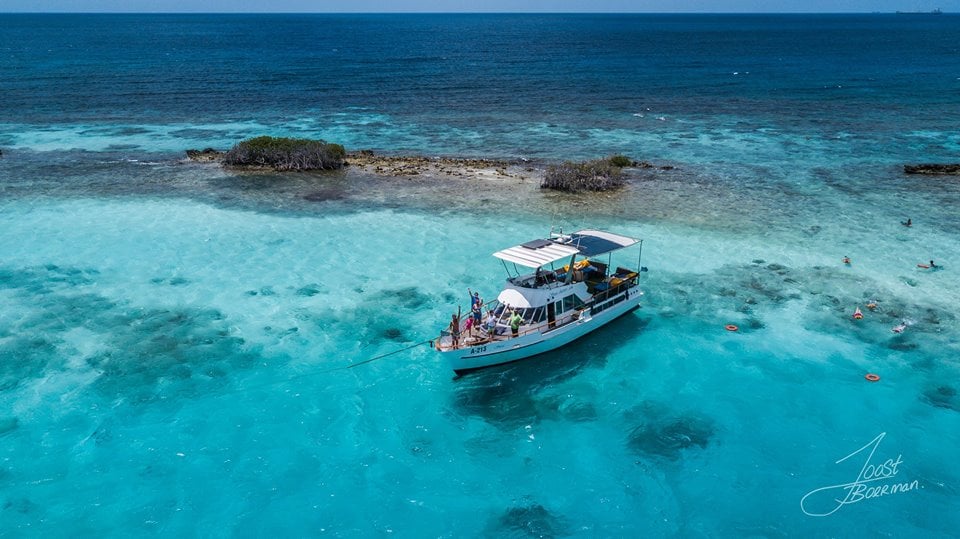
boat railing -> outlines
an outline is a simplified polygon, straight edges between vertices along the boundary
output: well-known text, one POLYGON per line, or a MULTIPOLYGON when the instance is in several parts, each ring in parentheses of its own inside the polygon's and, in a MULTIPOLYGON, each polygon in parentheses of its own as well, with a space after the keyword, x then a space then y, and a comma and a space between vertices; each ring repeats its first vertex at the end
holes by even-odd
POLYGON ((627 288, 638 285, 639 279, 638 273, 633 271, 619 268, 615 274, 601 282, 593 284, 592 288, 594 292, 593 301, 595 304, 603 301, 622 292, 627 288))
MULTIPOLYGON (((484 320, 480 326, 472 326, 476 332, 468 332, 466 326, 467 316, 461 316, 459 338, 457 342, 453 343, 453 335, 449 329, 442 329, 436 343, 437 348, 443 349, 456 346, 457 348, 474 346, 496 341, 501 341, 524 336, 536 332, 545 333, 564 326, 579 319, 585 309, 578 310, 557 318, 552 324, 546 320, 532 322, 524 320, 515 337, 508 321, 512 310, 504 307, 499 315, 493 332, 489 332, 484 320)), ((496 300, 485 306, 495 311, 498 305, 497 301, 496 300)))
MULTIPOLYGON (((489 332, 484 318, 479 326, 472 326, 473 331, 467 332, 466 322, 468 315, 461 315, 459 340, 454 344, 452 333, 447 329, 441 330, 440 337, 437 341, 438 348, 456 347, 458 348, 474 346, 496 341, 501 341, 517 338, 537 332, 542 333, 547 333, 563 327, 578 320, 587 312, 591 312, 591 308, 588 304, 556 318, 552 323, 548 320, 532 321, 524 320, 515 336, 508 321, 512 310, 504 306, 499 315, 493 332, 489 332)), ((614 296, 625 288, 629 281, 625 280, 616 287, 604 292, 603 298, 593 300, 592 305, 596 305, 614 296)), ((495 300, 484 306, 484 310, 492 310, 496 312, 499 303, 495 300)))
MULTIPOLYGON (((464 311, 461 305, 457 307, 460 314, 459 327, 459 332, 460 340, 464 340, 464 334, 467 330, 467 320, 472 317, 472 308, 464 311)), ((437 343, 438 348, 444 346, 444 338, 450 338, 447 344, 453 346, 452 337, 452 333, 448 327, 441 330, 437 343)), ((495 299, 488 303, 484 303, 481 308, 482 313, 491 310, 496 311, 499 305, 499 300, 495 299)), ((484 314, 481 318, 480 326, 470 325, 479 329, 486 333, 485 322, 486 318, 484 314)), ((501 317, 498 316, 498 325, 499 327, 501 317)), ((505 314, 506 309, 502 310, 505 314)))
POLYGON ((538 329, 545 327, 547 328, 542 333, 547 333, 563 327, 571 323, 578 321, 583 315, 584 310, 585 311, 589 309, 585 307, 581 307, 560 317, 555 320, 552 326, 547 322, 538 325, 538 329))
POLYGON ((571 314, 557 319, 551 328, 546 320, 544 321, 521 325, 515 337, 509 324, 502 322, 498 322, 492 335, 485 328, 481 328, 483 333, 473 336, 473 342, 470 335, 461 334, 461 338, 466 346, 470 346, 488 343, 494 341, 502 341, 522 337, 529 334, 538 332, 545 333, 564 326, 578 319, 579 317, 579 312, 575 315, 571 314))

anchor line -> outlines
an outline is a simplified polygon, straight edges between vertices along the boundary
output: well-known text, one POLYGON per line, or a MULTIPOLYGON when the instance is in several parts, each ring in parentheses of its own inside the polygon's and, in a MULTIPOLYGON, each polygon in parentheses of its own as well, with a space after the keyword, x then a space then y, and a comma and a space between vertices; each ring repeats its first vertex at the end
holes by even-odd
POLYGON ((312 372, 302 373, 282 379, 236 389, 229 391, 220 392, 221 395, 244 392, 286 383, 300 379, 349 369, 388 357, 430 343, 434 340, 430 339, 406 347, 369 358, 360 362, 349 365, 330 368, 312 372))
POLYGON ((334 370, 345 369, 351 369, 355 367, 381 359, 402 352, 430 343, 434 340, 430 339, 412 345, 371 358, 345 367, 341 367, 334 370))

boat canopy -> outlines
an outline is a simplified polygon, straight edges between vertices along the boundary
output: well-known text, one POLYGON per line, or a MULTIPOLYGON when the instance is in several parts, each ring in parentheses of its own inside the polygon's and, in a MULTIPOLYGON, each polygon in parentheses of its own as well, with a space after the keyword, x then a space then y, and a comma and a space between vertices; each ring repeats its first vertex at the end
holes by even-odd
POLYGON ((558 260, 566 259, 574 255, 579 255, 583 257, 594 257, 637 244, 639 240, 632 238, 608 232, 587 229, 567 235, 556 235, 549 239, 540 239, 534 240, 496 252, 492 255, 503 260, 531 268, 537 268, 558 260))

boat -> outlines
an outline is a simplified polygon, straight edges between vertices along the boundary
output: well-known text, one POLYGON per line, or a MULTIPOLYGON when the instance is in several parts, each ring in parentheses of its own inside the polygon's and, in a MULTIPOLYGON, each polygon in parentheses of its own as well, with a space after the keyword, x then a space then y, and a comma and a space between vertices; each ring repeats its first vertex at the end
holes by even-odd
POLYGON ((925 15, 929 14, 936 15, 940 15, 944 13, 940 8, 936 8, 930 11, 896 11, 896 14, 901 15, 925 15))
POLYGON ((642 240, 604 231, 588 229, 569 234, 551 232, 547 238, 533 240, 495 252, 493 256, 501 260, 508 275, 504 287, 495 301, 483 307, 480 327, 467 320, 472 317, 473 308, 465 313, 459 308, 448 327, 431 344, 457 375, 525 359, 552 351, 581 337, 638 308, 643 293, 638 286, 639 274, 646 269, 640 266, 642 240), (636 268, 612 267, 612 253, 639 244, 636 268), (605 255, 606 262, 597 258, 605 255))

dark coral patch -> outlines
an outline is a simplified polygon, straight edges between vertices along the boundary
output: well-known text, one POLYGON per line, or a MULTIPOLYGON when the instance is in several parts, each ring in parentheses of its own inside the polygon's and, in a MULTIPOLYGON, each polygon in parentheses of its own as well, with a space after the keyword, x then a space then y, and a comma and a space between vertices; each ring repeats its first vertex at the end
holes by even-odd
POLYGON ((384 290, 381 294, 381 300, 411 309, 421 307, 431 302, 432 300, 431 296, 421 291, 415 287, 404 287, 404 288, 384 290))
POLYGON ((389 327, 391 328, 386 328, 381 331, 381 335, 386 339, 394 341, 402 342, 406 340, 404 337, 403 331, 399 329, 394 327, 389 327))
POLYGON ((532 503, 531 504, 508 509, 498 520, 499 527, 508 536, 520 536, 544 538, 568 535, 560 518, 554 515, 540 504, 532 503))
POLYGON ((0 437, 12 432, 18 428, 19 424, 19 420, 13 416, 8 418, 0 418, 0 437))
POLYGON ((322 289, 321 285, 314 283, 299 288, 296 292, 297 295, 307 297, 311 297, 321 293, 322 289))
POLYGON ((705 448, 716 433, 713 421, 708 418, 688 412, 680 413, 663 406, 652 403, 645 403, 626 414, 628 419, 636 418, 641 422, 628 433, 627 445, 630 449, 641 454, 673 460, 680 458, 684 450, 698 447, 705 448))
POLYGON ((960 411, 960 399, 957 395, 957 391, 954 387, 946 385, 941 385, 934 388, 930 388, 923 392, 921 396, 922 400, 933 406, 941 408, 950 409, 956 411, 960 411))

